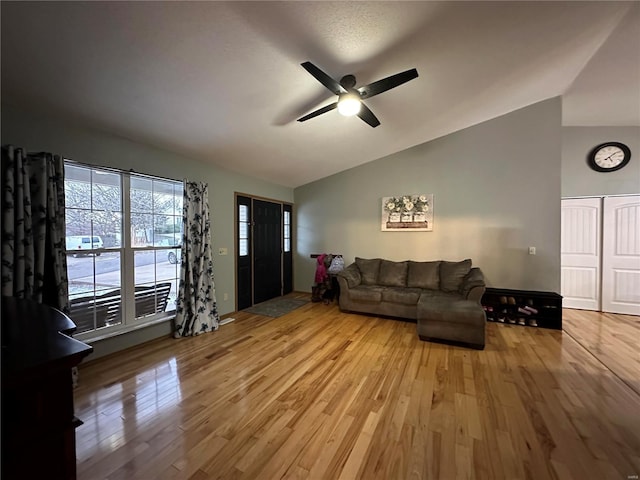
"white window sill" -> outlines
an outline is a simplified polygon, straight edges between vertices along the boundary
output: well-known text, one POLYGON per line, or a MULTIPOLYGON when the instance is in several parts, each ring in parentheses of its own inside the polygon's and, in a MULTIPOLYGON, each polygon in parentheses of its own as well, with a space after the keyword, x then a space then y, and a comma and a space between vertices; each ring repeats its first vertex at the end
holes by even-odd
POLYGON ((167 314, 161 317, 147 320, 134 321, 129 324, 103 328, 96 331, 85 332, 73 335, 74 339, 90 344, 129 333, 138 330, 169 321, 172 321, 175 317, 175 311, 173 312, 167 312, 167 314))

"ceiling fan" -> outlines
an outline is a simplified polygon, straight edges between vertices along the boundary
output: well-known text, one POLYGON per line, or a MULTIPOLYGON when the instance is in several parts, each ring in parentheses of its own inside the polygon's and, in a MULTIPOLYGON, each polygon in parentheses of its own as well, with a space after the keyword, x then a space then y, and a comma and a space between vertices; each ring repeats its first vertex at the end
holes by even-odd
POLYGON ((328 112, 337 108, 340 113, 347 116, 358 115, 361 119, 374 128, 380 125, 380 121, 362 101, 396 87, 418 77, 418 73, 415 68, 393 75, 356 89, 356 78, 352 75, 344 75, 339 83, 309 61, 300 64, 314 77, 329 90, 339 97, 338 101, 314 111, 298 119, 297 122, 303 122, 324 113, 328 112))

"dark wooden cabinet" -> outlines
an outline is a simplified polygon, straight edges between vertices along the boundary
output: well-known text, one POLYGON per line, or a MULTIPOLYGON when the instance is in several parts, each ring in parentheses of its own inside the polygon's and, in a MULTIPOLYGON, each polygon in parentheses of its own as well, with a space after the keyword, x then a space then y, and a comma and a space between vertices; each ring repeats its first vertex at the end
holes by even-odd
POLYGON ((487 288, 481 302, 486 313, 487 320, 510 324, 532 326, 562 330, 562 295, 552 292, 520 290, 496 288, 487 288))
POLYGON ((55 309, 29 301, 8 297, 2 298, 2 479, 58 479, 63 480, 76 479, 75 429, 81 422, 74 416, 72 370, 86 356, 93 351, 91 347, 68 336, 76 327, 66 315, 55 309))

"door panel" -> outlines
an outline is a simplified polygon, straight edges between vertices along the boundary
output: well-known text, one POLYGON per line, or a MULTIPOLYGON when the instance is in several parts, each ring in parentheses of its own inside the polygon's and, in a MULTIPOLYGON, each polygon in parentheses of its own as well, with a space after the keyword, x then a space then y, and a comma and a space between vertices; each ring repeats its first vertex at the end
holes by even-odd
POLYGON ((601 248, 601 198, 585 198, 583 199, 563 199, 561 213, 561 292, 563 296, 563 303, 564 307, 591 310, 600 310, 601 248))
POLYGON ((282 205, 276 203, 254 199, 252 204, 253 218, 253 252, 254 258, 253 262, 254 280, 254 304, 282 295, 282 205))
POLYGON ((604 199, 603 272, 603 304, 602 308, 605 312, 640 315, 640 196, 624 196, 622 197, 608 197, 604 199))

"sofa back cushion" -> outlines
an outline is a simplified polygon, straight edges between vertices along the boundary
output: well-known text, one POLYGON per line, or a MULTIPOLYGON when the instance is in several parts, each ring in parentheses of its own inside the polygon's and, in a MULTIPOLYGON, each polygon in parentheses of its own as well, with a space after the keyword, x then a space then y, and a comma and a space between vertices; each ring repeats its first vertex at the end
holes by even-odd
POLYGON ((362 280, 362 285, 378 285, 377 281, 380 267, 381 260, 379 258, 375 259, 366 259, 356 257, 355 262, 359 269, 361 274, 362 280))
POLYGON ((409 261, 408 264, 407 287, 412 287, 425 289, 438 290, 440 287, 440 275, 439 270, 441 261, 419 262, 409 261))
POLYGON ((345 279, 349 288, 353 288, 361 284, 362 281, 361 274, 356 264, 352 263, 346 268, 337 273, 336 275, 345 279))
POLYGON ((408 266, 408 262, 396 262, 382 259, 380 263, 380 268, 378 276, 378 283, 379 285, 395 287, 406 287, 407 274, 408 266))
POLYGON ((440 267, 440 289, 445 292, 458 292, 463 282, 464 278, 470 271, 472 263, 471 259, 466 259, 462 261, 456 262, 442 261, 440 267))

